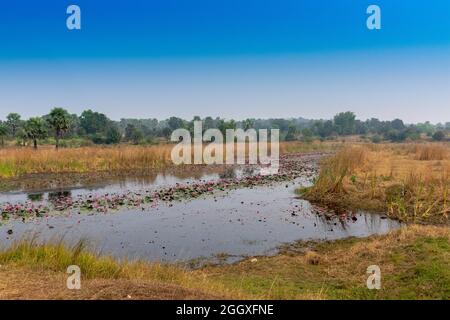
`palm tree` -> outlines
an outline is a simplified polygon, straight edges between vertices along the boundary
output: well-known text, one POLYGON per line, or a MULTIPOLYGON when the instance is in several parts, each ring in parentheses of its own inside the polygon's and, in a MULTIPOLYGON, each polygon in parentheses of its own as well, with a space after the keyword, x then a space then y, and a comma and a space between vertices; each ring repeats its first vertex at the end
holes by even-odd
POLYGON ((16 133, 19 128, 21 124, 21 117, 19 114, 15 113, 11 113, 7 115, 7 119, 6 123, 10 130, 13 137, 17 136, 16 135, 16 133))
POLYGON ((53 109, 52 109, 48 116, 47 121, 54 130, 55 131, 56 149, 60 148, 59 147, 59 141, 63 134, 68 131, 70 127, 71 117, 70 115, 65 109, 61 108, 55 108, 53 109))
POLYGON ((4 137, 7 136, 8 132, 8 128, 4 123, 0 123, 0 133, 1 145, 3 148, 4 144, 4 137))
POLYGON ((24 129, 25 128, 19 128, 19 129, 16 134, 16 140, 17 144, 22 145, 20 146, 25 146, 27 142, 28 136, 24 129))
POLYGON ((45 123, 42 118, 38 117, 33 117, 35 118, 31 118, 27 121, 26 122, 24 126, 24 130, 27 136, 32 140, 33 140, 34 149, 37 149, 37 140, 45 138, 47 134, 45 123))

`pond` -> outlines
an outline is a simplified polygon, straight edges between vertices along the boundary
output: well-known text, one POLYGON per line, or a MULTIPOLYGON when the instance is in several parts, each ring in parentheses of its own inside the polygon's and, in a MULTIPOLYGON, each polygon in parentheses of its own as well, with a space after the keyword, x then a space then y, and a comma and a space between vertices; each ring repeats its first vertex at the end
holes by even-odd
MULTIPOLYGON (((299 177, 293 180, 266 185, 222 191, 188 200, 175 201, 131 209, 123 208, 116 212, 100 213, 80 213, 76 210, 70 210, 55 216, 50 215, 37 219, 28 220, 12 219, 0 226, 0 244, 4 247, 24 238, 35 238, 39 241, 57 241, 61 239, 69 245, 74 244, 81 239, 88 241, 90 248, 100 253, 122 258, 167 262, 185 262, 190 260, 205 261, 222 261, 233 262, 248 256, 266 255, 275 254, 280 245, 300 240, 329 240, 354 236, 359 237, 385 233, 401 226, 398 222, 380 215, 360 211, 349 214, 345 217, 326 218, 316 213, 313 205, 306 201, 297 198, 294 192, 296 188, 310 184, 309 178, 299 177)), ((94 189, 85 189, 81 188, 58 192, 66 197, 68 192, 71 196, 92 193, 97 194, 158 187, 194 181, 190 178, 184 178, 168 175, 161 175, 149 182, 131 180, 104 186, 94 189)), ((52 197, 58 197, 58 193, 46 192, 29 195, 25 193, 1 194, 0 201, 5 202, 32 200, 39 202, 51 201, 52 197)), ((220 174, 208 173, 194 180, 220 180, 220 174)), ((237 170, 236 175, 242 175, 246 172, 237 170)))

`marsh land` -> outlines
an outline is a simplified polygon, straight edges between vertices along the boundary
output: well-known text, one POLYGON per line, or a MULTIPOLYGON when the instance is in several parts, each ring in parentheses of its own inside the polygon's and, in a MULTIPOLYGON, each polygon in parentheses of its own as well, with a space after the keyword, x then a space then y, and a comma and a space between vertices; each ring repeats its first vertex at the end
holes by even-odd
POLYGON ((360 141, 282 143, 281 169, 277 175, 260 176, 256 166, 205 166, 173 167, 168 160, 168 145, 72 148, 56 150, 45 148, 35 151, 25 148, 4 148, 0 162, 2 176, 1 211, 0 298, 92 299, 243 298, 310 299, 377 298, 448 299, 450 295, 450 235, 448 226, 449 147, 446 143, 373 144, 360 141), (378 264, 383 272, 382 290, 368 290, 366 286, 366 267, 378 264), (68 290, 65 286, 67 265, 81 266, 83 286, 81 290, 68 290), (33 291, 31 279, 40 284, 33 291))

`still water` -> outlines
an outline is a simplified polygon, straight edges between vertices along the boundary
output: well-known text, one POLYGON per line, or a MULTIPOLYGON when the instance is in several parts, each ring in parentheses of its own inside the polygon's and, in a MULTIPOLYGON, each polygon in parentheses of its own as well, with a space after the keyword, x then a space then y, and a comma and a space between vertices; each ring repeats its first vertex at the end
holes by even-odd
MULTIPOLYGON (((34 238, 41 242, 62 240, 68 244, 74 244, 81 239, 87 240, 92 250, 119 258, 140 259, 151 261, 176 262, 207 259, 214 260, 220 257, 229 262, 235 261, 248 256, 275 254, 280 245, 300 240, 319 240, 344 238, 352 236, 362 237, 374 234, 382 234, 399 227, 399 223, 377 214, 356 211, 352 219, 326 218, 313 212, 313 207, 309 202, 296 198, 294 191, 298 187, 309 183, 306 179, 300 178, 288 183, 277 183, 273 185, 217 192, 214 196, 208 195, 196 199, 155 205, 137 209, 125 209, 117 212, 101 213, 78 213, 77 209, 59 215, 27 221, 15 220, 9 221, 0 226, 0 245, 6 247, 23 238, 34 238)), ((194 181, 190 178, 183 178, 167 175, 154 177, 151 182, 135 181, 125 181, 92 189, 81 188, 63 192, 76 196, 90 193, 97 194, 158 187, 194 181)), ((32 194, 18 193, 1 194, 0 202, 31 201, 44 202, 58 196, 58 193, 45 192, 32 194)), ((219 179, 219 174, 207 174, 199 178, 205 181, 219 179)), ((236 171, 237 176, 244 173, 236 171)))

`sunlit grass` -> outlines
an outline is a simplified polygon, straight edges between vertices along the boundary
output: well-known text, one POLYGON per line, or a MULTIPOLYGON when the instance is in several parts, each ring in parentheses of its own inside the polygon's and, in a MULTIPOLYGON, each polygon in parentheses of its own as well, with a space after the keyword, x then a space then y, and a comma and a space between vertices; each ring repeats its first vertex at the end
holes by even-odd
POLYGON ((356 208, 384 211, 391 217, 409 221, 423 221, 432 220, 436 222, 448 222, 448 217, 450 213, 449 200, 450 178, 450 148, 448 144, 433 144, 407 144, 361 145, 345 147, 334 155, 324 161, 321 166, 320 174, 312 188, 300 192, 308 199, 325 204, 352 210, 356 208))
MULTIPOLYGON (((26 174, 39 173, 83 173, 111 171, 131 171, 150 170, 164 168, 173 165, 171 158, 171 152, 174 144, 159 144, 161 145, 143 146, 139 146, 121 145, 109 147, 105 146, 95 146, 72 148, 65 148, 57 151, 52 147, 47 146, 34 150, 29 147, 15 147, 0 149, 0 178, 19 177, 26 174)), ((337 149, 337 144, 316 142, 309 143, 295 142, 280 143, 280 153, 322 151, 328 151, 337 149)), ((237 152, 237 146, 234 151, 237 152)))
POLYGON ((105 171, 130 170, 145 170, 165 167, 171 163, 170 158, 171 145, 159 145, 157 146, 128 146, 106 147, 86 147, 61 149, 57 151, 53 148, 41 148, 37 150, 30 148, 14 148, 0 149, 0 177, 15 177, 31 173, 50 173, 73 172, 79 173, 105 171))

